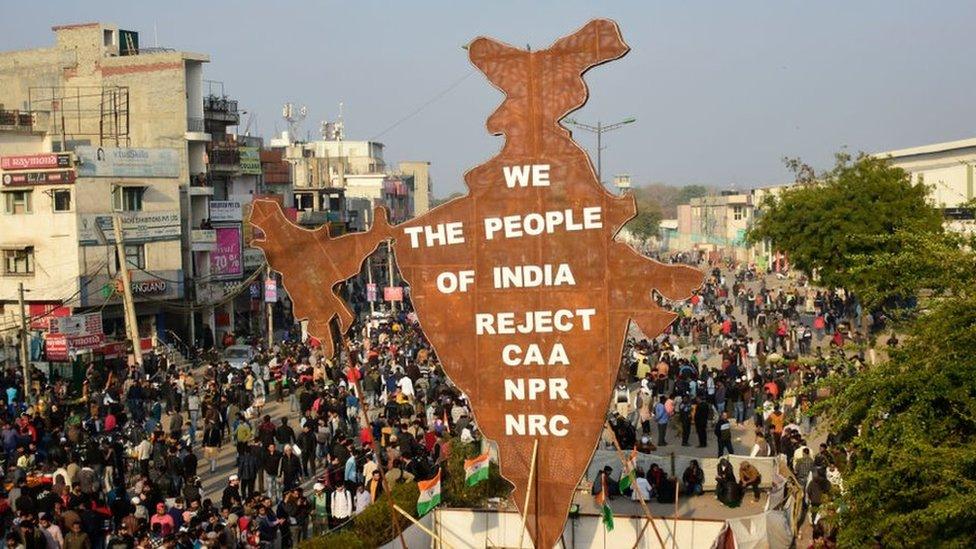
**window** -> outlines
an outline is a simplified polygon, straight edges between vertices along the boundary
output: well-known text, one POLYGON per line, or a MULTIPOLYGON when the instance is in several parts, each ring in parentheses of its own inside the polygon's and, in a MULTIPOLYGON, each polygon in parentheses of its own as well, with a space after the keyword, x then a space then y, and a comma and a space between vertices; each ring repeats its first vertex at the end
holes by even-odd
POLYGON ((8 214, 27 214, 32 213, 32 191, 27 190, 23 191, 4 192, 5 212, 8 214))
POLYGON ((294 201, 296 209, 302 211, 309 210, 313 210, 313 202, 314 198, 312 193, 294 193, 294 201))
POLYGON ((143 208, 143 195, 146 187, 130 186, 116 186, 113 192, 113 204, 115 211, 141 211, 143 208))
POLYGON ((70 189, 58 189, 53 191, 53 208, 55 212, 67 212, 71 211, 71 193, 70 189))
MULTIPOLYGON (((145 250, 144 245, 140 244, 126 245, 124 247, 128 269, 146 269, 145 256, 145 250)), ((120 267, 116 251, 116 257, 112 274, 117 273, 120 267)))
POLYGON ((742 220, 745 215, 745 210, 743 206, 733 206, 733 214, 734 220, 742 220))
POLYGON ((34 251, 33 247, 28 247, 21 249, 11 249, 3 250, 4 258, 4 275, 17 275, 24 276, 33 274, 34 270, 34 251))

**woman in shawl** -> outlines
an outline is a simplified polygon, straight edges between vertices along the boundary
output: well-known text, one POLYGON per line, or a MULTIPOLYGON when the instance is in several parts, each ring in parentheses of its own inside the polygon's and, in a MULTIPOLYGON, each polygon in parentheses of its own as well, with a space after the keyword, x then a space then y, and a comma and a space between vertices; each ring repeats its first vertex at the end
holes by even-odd
POLYGON ((719 461, 717 468, 716 481, 716 494, 718 499, 725 505, 729 507, 738 507, 741 502, 742 496, 742 490, 735 477, 734 469, 727 459, 723 458, 719 461))

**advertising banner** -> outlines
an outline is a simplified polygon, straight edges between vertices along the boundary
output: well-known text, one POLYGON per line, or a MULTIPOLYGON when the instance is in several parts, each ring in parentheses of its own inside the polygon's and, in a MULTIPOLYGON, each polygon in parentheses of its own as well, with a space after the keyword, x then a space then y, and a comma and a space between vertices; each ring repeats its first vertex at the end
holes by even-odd
POLYGON ((42 154, 11 156, 0 157, 0 169, 5 171, 26 170, 57 169, 58 168, 71 168, 73 163, 71 157, 71 153, 46 153, 42 154))
POLYGON ((103 333, 101 312, 95 312, 78 315, 74 315, 51 318, 49 324, 49 330, 51 334, 59 334, 70 337, 78 337, 99 334, 103 333))
POLYGON ((211 222, 240 222, 242 219, 242 202, 233 200, 223 201, 210 200, 210 218, 211 222))
POLYGON ((373 283, 367 283, 366 291, 367 301, 373 302, 377 301, 377 284, 373 283))
POLYGON ((176 149, 148 148, 121 148, 82 146, 74 149, 79 161, 77 169, 78 177, 130 177, 153 178, 175 178, 180 176, 180 154, 176 149))
POLYGON ((76 178, 74 170, 63 170, 61 171, 25 171, 9 173, 4 173, 1 178, 3 186, 33 185, 54 184, 69 184, 74 182, 76 178))
POLYGON ((51 302, 47 303, 28 303, 28 313, 30 320, 30 330, 36 330, 45 331, 49 330, 50 321, 54 317, 64 317, 70 315, 70 308, 62 306, 60 302, 51 302))
POLYGON ((214 230, 216 234, 216 244, 210 255, 210 267, 211 275, 218 279, 239 277, 243 275, 243 259, 242 255, 243 245, 242 230, 240 225, 232 225, 228 226, 215 226, 214 230))
MULTIPOLYGON (((128 244, 173 240, 179 240, 181 233, 181 220, 179 211, 162 211, 160 212, 128 212, 119 214, 122 220, 123 238, 128 244)), ((79 215, 79 244, 83 246, 103 245, 115 243, 112 222, 112 216, 107 214, 79 215)))
POLYGON ((45 352, 46 361, 68 361, 70 358, 70 353, 85 350, 99 348, 105 343, 105 335, 101 333, 87 335, 71 336, 63 334, 49 334, 46 339, 45 352))
POLYGON ((272 303, 277 302, 277 286, 275 278, 270 278, 265 280, 264 285, 264 301, 267 303, 272 303))
POLYGON ((384 287, 384 301, 403 301, 403 288, 398 286, 396 287, 384 287))
POLYGON ((241 170, 244 175, 261 175, 262 173, 259 149, 256 147, 239 147, 240 164, 241 170))

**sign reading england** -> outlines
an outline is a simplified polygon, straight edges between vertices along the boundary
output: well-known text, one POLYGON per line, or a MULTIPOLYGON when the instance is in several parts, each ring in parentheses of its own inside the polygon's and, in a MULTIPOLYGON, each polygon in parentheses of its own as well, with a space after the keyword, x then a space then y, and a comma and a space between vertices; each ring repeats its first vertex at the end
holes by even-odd
POLYGON ((581 74, 594 66, 623 56, 628 50, 615 23, 598 19, 546 49, 530 52, 481 37, 469 44, 469 58, 506 97, 487 122, 490 133, 506 136, 501 153, 465 174, 469 193, 394 227, 380 208, 369 231, 331 238, 328 229, 307 231, 286 220, 278 203, 255 201, 250 222, 262 230, 266 240, 257 241, 292 299, 296 318, 308 318, 308 333, 320 339, 326 352, 334 351, 329 325, 335 318, 343 334, 354 320, 349 308, 330 288, 359 272, 364 258, 386 239, 393 238, 397 264, 409 287, 414 309, 448 376, 468 397, 479 429, 498 444, 500 472, 515 485, 514 501, 524 515, 536 547, 552 548, 560 537, 573 495, 600 437, 629 324, 634 321, 649 338, 659 335, 677 316, 656 304, 652 291, 672 300, 686 299, 702 282, 702 273, 689 267, 658 264, 613 237, 636 212, 634 197, 610 195, 598 181, 590 160, 558 120, 584 104, 588 93, 581 74))

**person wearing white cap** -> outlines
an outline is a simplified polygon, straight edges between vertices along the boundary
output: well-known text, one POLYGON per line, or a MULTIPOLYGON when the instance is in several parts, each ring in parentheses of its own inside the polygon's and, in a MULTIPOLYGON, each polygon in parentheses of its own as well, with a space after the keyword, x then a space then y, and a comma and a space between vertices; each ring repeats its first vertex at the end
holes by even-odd
POLYGON ((228 508, 233 507, 233 502, 235 499, 239 502, 241 501, 240 484, 238 475, 233 474, 228 477, 228 484, 225 488, 222 495, 221 502, 222 507, 226 507, 228 508))
POLYGON ((312 524, 313 532, 313 536, 323 535, 328 529, 329 507, 329 502, 330 498, 323 484, 319 483, 315 483, 313 487, 314 492, 311 496, 311 502, 313 507, 312 516, 313 520, 312 524))

